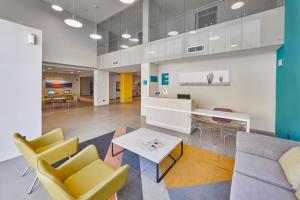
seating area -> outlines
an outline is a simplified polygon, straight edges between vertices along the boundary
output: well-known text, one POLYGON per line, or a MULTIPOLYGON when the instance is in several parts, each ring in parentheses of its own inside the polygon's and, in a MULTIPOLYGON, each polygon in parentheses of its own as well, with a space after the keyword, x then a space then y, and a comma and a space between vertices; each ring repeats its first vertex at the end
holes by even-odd
POLYGON ((70 108, 70 106, 77 106, 78 104, 79 99, 77 95, 75 94, 64 94, 62 95, 58 94, 54 94, 56 95, 47 96, 43 96, 42 101, 43 107, 44 109, 51 108, 56 108, 63 107, 70 108))
POLYGON ((211 200, 300 200, 300 66, 300 0, 95 0, 91 1, 77 0, 0 0, 0 90, 2 95, 0 106, 0 200, 211 200))

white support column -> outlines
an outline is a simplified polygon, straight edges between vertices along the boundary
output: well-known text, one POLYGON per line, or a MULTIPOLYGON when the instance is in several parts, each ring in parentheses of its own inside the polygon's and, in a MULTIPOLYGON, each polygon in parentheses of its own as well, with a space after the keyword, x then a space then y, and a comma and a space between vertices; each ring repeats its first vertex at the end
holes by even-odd
POLYGON ((149 0, 143 0, 143 43, 145 44, 149 42, 149 17, 150 13, 149 11, 150 9, 149 0))
POLYGON ((146 111, 145 109, 147 98, 149 97, 150 91, 150 86, 149 82, 150 74, 150 63, 145 63, 141 65, 141 115, 144 116, 146 115, 146 111))
POLYGON ((109 103, 109 72, 103 71, 96 69, 94 71, 94 104, 95 106, 99 106, 108 105, 109 103))

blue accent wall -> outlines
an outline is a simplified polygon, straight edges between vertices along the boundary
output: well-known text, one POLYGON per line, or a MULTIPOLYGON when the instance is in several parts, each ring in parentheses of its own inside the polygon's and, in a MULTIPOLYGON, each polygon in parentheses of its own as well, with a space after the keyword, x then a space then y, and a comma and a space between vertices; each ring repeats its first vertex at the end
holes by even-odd
POLYGON ((285 23, 285 44, 278 50, 277 59, 283 58, 284 62, 283 67, 277 67, 277 84, 276 91, 277 89, 276 100, 276 132, 277 136, 283 138, 287 138, 300 141, 300 0, 286 0, 285 23))

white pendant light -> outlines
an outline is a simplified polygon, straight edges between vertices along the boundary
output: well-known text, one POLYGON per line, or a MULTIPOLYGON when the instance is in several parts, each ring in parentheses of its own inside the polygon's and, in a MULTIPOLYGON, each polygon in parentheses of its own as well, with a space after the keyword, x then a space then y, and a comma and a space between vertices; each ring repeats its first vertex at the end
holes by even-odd
POLYGON ((95 6, 95 32, 96 33, 90 34, 90 38, 97 40, 103 39, 102 38, 102 36, 98 34, 97 33, 97 24, 96 20, 97 8, 98 8, 95 4, 94 8, 95 6))
POLYGON ((242 1, 238 1, 240 2, 237 2, 233 4, 232 3, 231 9, 235 10, 238 9, 239 9, 244 6, 244 2, 242 1))
POLYGON ((129 40, 132 42, 136 43, 140 41, 139 40, 138 38, 130 38, 129 40))
POLYGON ((126 31, 123 35, 122 33, 122 37, 125 39, 127 39, 131 38, 131 37, 130 33, 129 35, 126 28, 126 31))
POLYGON ((74 1, 76 0, 73 0, 73 18, 71 19, 65 19, 64 23, 65 21, 65 25, 66 23, 69 27, 70 26, 74 28, 80 28, 84 25, 80 22, 81 21, 75 20, 75 3, 74 1))
POLYGON ((97 40, 103 39, 102 38, 102 36, 98 34, 93 33, 95 34, 90 34, 90 38, 97 40))
POLYGON ((55 4, 51 6, 53 10, 60 12, 64 11, 63 10, 63 8, 61 6, 57 5, 56 6, 55 4))
POLYGON ((130 4, 135 2, 135 0, 120 0, 122 3, 126 4, 130 4))

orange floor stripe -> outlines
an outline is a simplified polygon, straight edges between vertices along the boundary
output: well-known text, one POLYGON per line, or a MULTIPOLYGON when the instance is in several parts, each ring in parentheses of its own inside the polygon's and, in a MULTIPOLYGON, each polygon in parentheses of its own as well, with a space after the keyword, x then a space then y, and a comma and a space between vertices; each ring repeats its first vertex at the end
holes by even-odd
MULTIPOLYGON (((234 159, 226 157, 222 155, 195 147, 186 145, 184 145, 184 154, 182 157, 174 166, 165 177, 164 180, 167 188, 174 188, 192 186, 206 184, 221 182, 226 181, 231 181, 232 177, 234 165, 234 159)), ((162 172, 171 164, 171 159, 167 158, 162 162, 160 167, 162 172)), ((180 153, 178 148, 172 153, 174 157, 180 153)))

